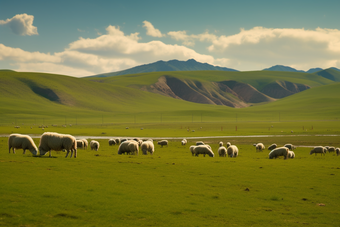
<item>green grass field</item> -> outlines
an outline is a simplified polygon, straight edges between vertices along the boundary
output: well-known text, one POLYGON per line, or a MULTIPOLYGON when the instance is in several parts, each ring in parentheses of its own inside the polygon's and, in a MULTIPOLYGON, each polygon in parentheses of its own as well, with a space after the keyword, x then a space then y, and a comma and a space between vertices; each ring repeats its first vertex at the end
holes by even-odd
MULTIPOLYGON (((17 150, 16 154, 8 154, 7 137, 0 137, 0 180, 0 226, 188 226, 339 226, 339 203, 340 170, 339 157, 332 153, 325 156, 309 155, 310 148, 299 147, 295 150, 296 158, 287 160, 280 159, 268 160, 268 150, 256 153, 252 143, 262 141, 268 146, 274 142, 282 145, 289 142, 299 145, 325 145, 340 146, 338 139, 331 136, 319 137, 315 136, 287 137, 269 138, 238 138, 222 139, 225 143, 229 141, 239 146, 238 158, 222 158, 217 155, 217 143, 220 139, 202 139, 210 144, 216 157, 192 157, 188 147, 197 140, 191 139, 186 146, 180 146, 180 139, 170 141, 169 146, 161 148, 156 144, 154 155, 141 156, 117 155, 118 146, 109 146, 107 139, 99 141, 101 145, 98 152, 87 150, 78 150, 78 158, 64 158, 64 152, 52 152, 53 158, 47 156, 33 157, 29 152, 23 155, 21 150, 17 150)), ((37 145, 40 139, 34 139, 37 145)))

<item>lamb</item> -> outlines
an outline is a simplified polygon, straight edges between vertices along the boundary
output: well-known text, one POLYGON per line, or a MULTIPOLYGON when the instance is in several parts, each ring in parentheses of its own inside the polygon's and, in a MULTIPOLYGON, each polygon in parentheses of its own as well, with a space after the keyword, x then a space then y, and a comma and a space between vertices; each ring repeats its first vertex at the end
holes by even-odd
POLYGON ((268 148, 268 150, 272 150, 276 148, 277 148, 277 144, 273 143, 275 144, 270 145, 268 148))
POLYGON ((46 132, 44 133, 43 133, 40 139, 39 148, 40 155, 45 155, 48 151, 49 153, 49 157, 51 157, 51 150, 58 151, 60 151, 64 149, 67 151, 65 158, 68 157, 69 152, 71 151, 71 153, 70 157, 72 157, 74 151, 74 158, 78 157, 77 156, 77 145, 75 137, 72 136, 67 134, 61 134, 53 132, 46 132))
POLYGON ((269 154, 269 159, 271 159, 275 158, 275 159, 280 156, 284 156, 284 159, 287 159, 288 157, 289 149, 286 147, 278 147, 280 148, 273 149, 269 154))
POLYGON ((99 142, 94 140, 91 140, 90 145, 91 150, 93 150, 98 151, 98 150, 100 146, 99 142))
POLYGON ((168 141, 166 140, 160 140, 162 141, 158 141, 157 144, 161 145, 161 147, 166 146, 164 145, 168 146, 168 141))
POLYGON ((237 157, 238 155, 238 151, 239 153, 237 146, 233 145, 232 145, 228 147, 227 150, 227 155, 230 157, 237 157))
POLYGON ((82 139, 82 140, 84 143, 84 149, 87 149, 88 147, 88 141, 86 139, 82 139))
POLYGON ((77 145, 77 149, 80 148, 84 149, 84 141, 82 140, 76 140, 77 145))
POLYGON ((316 156, 317 152, 318 153, 325 155, 325 154, 327 150, 326 148, 321 146, 316 146, 318 147, 314 147, 310 152, 310 154, 311 156, 314 152, 316 156))
POLYGON ((295 153, 293 151, 289 151, 288 156, 288 158, 292 158, 291 159, 295 158, 295 153))
POLYGON ((196 144, 196 146, 201 145, 205 145, 204 142, 200 141, 197 141, 196 144))
POLYGON ((182 146, 186 145, 187 144, 187 140, 185 139, 184 138, 181 142, 182 146))
POLYGON ((293 145, 291 144, 285 144, 284 147, 286 147, 290 149, 291 150, 293 150, 297 148, 293 145))
POLYGON ((330 147, 327 149, 329 153, 331 152, 335 152, 335 147, 330 147))
POLYGON ((199 156, 199 154, 203 154, 204 158, 206 154, 210 156, 210 157, 214 157, 214 154, 212 150, 206 145, 199 145, 197 146, 190 146, 193 147, 189 149, 193 149, 192 153, 196 155, 194 156, 199 156))
POLYGON ((116 140, 114 139, 109 139, 109 146, 115 145, 116 144, 116 140))
POLYGON ((30 151, 33 155, 37 155, 38 151, 38 150, 33 140, 30 136, 26 135, 18 134, 11 134, 8 139, 9 152, 10 154, 11 147, 15 155, 15 149, 23 149, 23 154, 25 154, 26 149, 30 150, 30 151))
POLYGON ((227 153, 227 148, 223 147, 225 146, 220 146, 218 149, 219 158, 220 157, 226 157, 227 153))
POLYGON ((141 147, 142 153, 145 155, 147 155, 147 151, 148 152, 152 155, 154 152, 154 146, 153 142, 148 140, 149 141, 146 141, 142 142, 141 147))
POLYGON ((263 143, 258 143, 254 146, 256 147, 256 151, 262 151, 266 148, 265 147, 263 143))
POLYGON ((131 154, 137 154, 138 156, 139 150, 139 146, 138 142, 137 142, 133 140, 129 140, 122 142, 119 147, 118 150, 118 154, 120 154, 120 155, 124 153, 131 154))

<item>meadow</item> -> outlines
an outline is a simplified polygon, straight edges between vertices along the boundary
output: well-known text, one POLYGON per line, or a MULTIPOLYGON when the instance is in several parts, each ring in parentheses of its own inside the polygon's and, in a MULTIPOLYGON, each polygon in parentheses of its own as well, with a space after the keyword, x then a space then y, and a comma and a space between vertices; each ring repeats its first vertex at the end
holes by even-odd
MULTIPOLYGON (((299 146, 295 151, 296 158, 287 160, 279 159, 269 160, 268 155, 269 151, 256 152, 252 144, 261 141, 268 147, 272 143, 281 144, 290 143, 307 146, 324 145, 340 146, 338 138, 334 136, 320 136, 310 135, 293 137, 289 135, 277 137, 235 137, 226 139, 214 138, 199 139, 212 146, 215 157, 193 157, 188 148, 198 140, 190 138, 186 146, 180 145, 180 138, 170 140, 168 147, 161 148, 155 143, 155 155, 117 155, 118 146, 109 146, 107 138, 98 140, 101 144, 98 152, 78 149, 78 158, 64 158, 65 152, 52 152, 53 157, 33 157, 29 152, 24 155, 21 150, 17 150, 16 154, 8 153, 6 137, 0 137, 0 176, 1 180, 0 189, 0 225, 5 226, 185 226, 336 226, 340 224, 338 203, 340 198, 338 191, 340 184, 340 170, 339 157, 332 153, 328 153, 324 156, 309 155, 310 147, 299 146), (217 155, 217 144, 220 140, 238 145, 240 151, 238 158, 222 158, 217 155)), ((39 138, 34 138, 35 143, 39 144, 39 138)))

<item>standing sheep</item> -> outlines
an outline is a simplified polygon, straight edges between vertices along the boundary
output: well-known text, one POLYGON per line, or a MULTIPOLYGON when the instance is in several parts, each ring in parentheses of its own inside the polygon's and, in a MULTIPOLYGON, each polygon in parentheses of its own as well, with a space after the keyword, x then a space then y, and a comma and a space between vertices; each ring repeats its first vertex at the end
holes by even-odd
POLYGON ((210 156, 210 157, 214 157, 214 154, 210 147, 209 147, 206 145, 200 145, 196 146, 191 146, 194 147, 189 149, 193 149, 193 154, 195 154, 195 156, 199 156, 199 154, 203 154, 204 158, 206 154, 210 156))
POLYGON ((340 148, 336 148, 336 152, 337 156, 340 154, 340 148))
POLYGON ((168 146, 168 141, 166 140, 160 140, 162 141, 158 141, 157 144, 160 145, 162 146, 160 147, 166 146, 164 145, 168 146))
POLYGON ((114 139, 109 139, 109 146, 116 145, 116 140, 114 139))
POLYGON ((284 156, 284 159, 287 159, 288 157, 289 149, 286 147, 278 147, 280 148, 273 149, 269 154, 269 159, 271 159, 275 158, 275 159, 280 156, 284 156))
POLYGON ((238 151, 239 153, 237 146, 233 145, 232 145, 228 147, 227 150, 227 155, 230 157, 237 157, 238 155, 238 151))
POLYGON ((277 144, 273 143, 275 144, 270 145, 268 148, 268 150, 272 150, 276 148, 277 148, 277 144))
POLYGON ((11 134, 8 139, 9 154, 11 149, 12 148, 14 155, 15 153, 15 149, 23 149, 23 154, 25 154, 26 149, 30 150, 30 151, 33 155, 37 155, 38 151, 38 150, 33 140, 30 136, 26 135, 18 134, 11 134))
POLYGON ((256 152, 258 152, 259 150, 259 152, 264 150, 265 148, 264 144, 262 143, 258 143, 254 146, 256 147, 256 152))
POLYGON ((139 151, 139 146, 138 142, 137 142, 133 140, 129 140, 122 142, 119 147, 118 150, 118 154, 120 154, 120 155, 124 153, 130 154, 134 154, 138 155, 139 151))
POLYGON ((220 148, 221 147, 223 146, 223 142, 221 141, 218 143, 220 148))
POLYGON ((186 145, 187 144, 187 140, 185 139, 184 138, 181 142, 182 146, 186 145))
POLYGON ((230 145, 231 147, 231 143, 229 142, 226 143, 227 149, 230 145))
POLYGON ((142 142, 141 147, 142 153, 143 155, 147 155, 147 151, 148 152, 152 155, 154 152, 154 145, 152 141, 147 140, 147 141, 142 142))
POLYGON ((117 145, 120 144, 121 140, 120 142, 120 138, 115 138, 115 141, 117 145))
POLYGON ((82 140, 84 143, 84 149, 86 149, 87 151, 88 145, 88 141, 86 139, 82 139, 82 140))
POLYGON ((40 139, 39 148, 40 155, 45 155, 48 151, 49 153, 49 157, 51 157, 51 150, 58 151, 60 151, 64 149, 67 150, 67 154, 66 154, 65 158, 67 157, 70 151, 71 151, 71 153, 70 157, 72 157, 74 151, 74 158, 78 157, 77 156, 77 145, 75 137, 72 136, 67 134, 62 134, 51 132, 46 132, 44 133, 43 133, 40 139))
POLYGON ((77 145, 77 149, 81 148, 84 149, 85 149, 84 141, 82 140, 76 140, 77 145))
POLYGON ((335 147, 330 147, 327 149, 329 153, 331 152, 335 152, 336 148, 335 150, 335 147))
POLYGON ((289 151, 288 156, 288 158, 292 159, 295 158, 295 153, 293 151, 289 151))
POLYGON ((218 149, 219 158, 220 157, 226 157, 227 153, 227 148, 223 147, 225 146, 220 146, 218 149))
POLYGON ((93 150, 98 151, 98 150, 100 146, 99 142, 94 140, 91 140, 90 145, 91 150, 93 150))
POLYGON ((297 149, 296 148, 294 145, 290 144, 285 144, 284 147, 286 147, 291 150, 297 149))
POLYGON ((314 152, 316 156, 317 152, 318 153, 325 155, 327 150, 326 148, 321 146, 316 146, 318 147, 314 147, 310 152, 310 154, 311 156, 314 152))

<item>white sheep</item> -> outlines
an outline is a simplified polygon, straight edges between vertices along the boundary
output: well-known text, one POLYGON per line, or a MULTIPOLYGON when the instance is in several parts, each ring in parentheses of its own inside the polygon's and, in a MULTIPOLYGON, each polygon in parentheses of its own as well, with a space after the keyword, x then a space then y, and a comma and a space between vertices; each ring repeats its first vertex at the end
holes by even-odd
POLYGON ((230 145, 231 147, 231 143, 229 142, 226 143, 227 149, 230 145))
POLYGON ((99 151, 98 150, 100 146, 100 143, 99 142, 95 140, 91 140, 90 145, 91 150, 99 151))
POLYGON ((115 138, 115 141, 117 145, 121 143, 121 142, 120 138, 115 138))
POLYGON ((152 141, 147 140, 147 141, 142 142, 142 143, 140 147, 141 149, 143 154, 146 155, 147 155, 147 151, 148 152, 152 155, 154 152, 154 145, 152 141))
POLYGON ((292 159, 295 158, 295 153, 294 152, 289 150, 288 157, 288 158, 292 159))
POLYGON ((329 153, 331 152, 335 152, 336 148, 335 150, 335 147, 330 147, 327 149, 329 153))
POLYGON ((289 149, 286 147, 278 147, 280 148, 276 148, 272 150, 269 154, 269 159, 271 159, 275 158, 275 159, 280 156, 284 156, 284 159, 287 159, 288 157, 289 149))
POLYGON ((230 157, 237 157, 238 155, 238 151, 239 153, 237 146, 234 145, 230 145, 227 149, 227 155, 230 157))
POLYGON ((109 139, 109 146, 116 145, 116 140, 114 139, 109 139))
POLYGON ((291 150, 293 150, 297 148, 293 145, 291 144, 285 144, 284 147, 286 147, 290 149, 291 150))
POLYGON ((84 149, 87 149, 88 147, 88 141, 86 139, 82 139, 82 140, 84 143, 84 149))
POLYGON ((194 147, 189 149, 193 149, 192 153, 196 155, 194 156, 199 156, 199 154, 203 154, 204 158, 206 154, 210 156, 210 157, 214 157, 214 154, 210 147, 209 147, 206 145, 200 145, 196 146, 191 146, 194 147))
POLYGON ((197 141, 196 144, 196 146, 201 145, 205 145, 203 141, 197 141))
POLYGON ((317 152, 318 153, 325 155, 327 150, 326 148, 321 146, 316 146, 318 147, 314 147, 310 152, 310 154, 311 156, 314 152, 316 156, 317 152))
POLYGON ((227 148, 223 146, 220 146, 218 149, 219 158, 220 157, 226 157, 227 153, 227 148))
POLYGON ((221 140, 219 143, 219 147, 222 147, 223 146, 223 142, 221 140))
POLYGON ((84 141, 82 140, 76 140, 77 145, 77 149, 81 148, 84 149, 85 149, 84 141))
POLYGON ((166 146, 164 145, 168 146, 168 141, 166 140, 160 140, 162 141, 158 141, 157 144, 160 145, 162 146, 160 147, 166 146))
POLYGON ((67 151, 65 158, 67 157, 70 151, 71 151, 71 153, 70 157, 72 157, 74 151, 74 158, 78 157, 77 156, 77 145, 75 137, 72 136, 67 134, 61 134, 53 132, 46 132, 44 133, 43 133, 40 139, 39 148, 40 155, 45 155, 48 151, 49 153, 49 157, 51 157, 51 150, 58 151, 60 151, 64 149, 67 151))
POLYGON ((124 153, 130 154, 134 154, 138 155, 139 151, 139 146, 138 142, 137 142, 133 140, 127 140, 123 142, 122 142, 119 147, 118 150, 118 154, 120 154, 120 155, 124 153))
POLYGON ((340 154, 340 148, 336 148, 336 152, 337 156, 340 154))
POLYGON ((23 154, 25 154, 26 149, 30 150, 30 151, 33 155, 37 155, 38 151, 38 150, 33 140, 30 136, 26 135, 18 134, 11 134, 8 139, 9 152, 10 154, 11 147, 15 155, 15 149, 23 149, 23 154))
POLYGON ((268 148, 268 150, 272 150, 276 148, 277 148, 277 144, 273 143, 275 144, 270 145, 268 148))
POLYGON ((259 152, 264 150, 265 148, 264 144, 262 143, 258 143, 254 146, 256 147, 256 152, 259 151, 259 152))
POLYGON ((187 144, 187 140, 185 139, 184 138, 181 142, 182 146, 186 145, 187 144))

